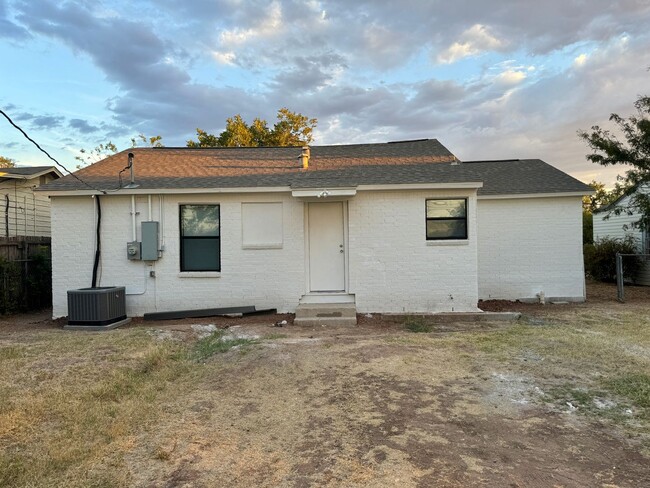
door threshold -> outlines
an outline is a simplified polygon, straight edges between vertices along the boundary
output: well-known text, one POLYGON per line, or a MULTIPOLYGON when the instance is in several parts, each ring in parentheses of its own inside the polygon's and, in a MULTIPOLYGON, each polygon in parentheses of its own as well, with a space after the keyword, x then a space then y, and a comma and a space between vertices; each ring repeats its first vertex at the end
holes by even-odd
POLYGON ((355 295, 343 292, 310 292, 302 296, 298 303, 355 303, 355 295))

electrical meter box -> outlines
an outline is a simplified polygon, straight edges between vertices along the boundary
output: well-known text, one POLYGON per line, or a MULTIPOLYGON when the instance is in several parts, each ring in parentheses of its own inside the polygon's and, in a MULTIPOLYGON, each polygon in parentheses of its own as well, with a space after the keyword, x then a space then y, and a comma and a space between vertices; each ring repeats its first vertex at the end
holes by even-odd
POLYGON ((141 259, 145 261, 156 261, 159 257, 159 222, 155 221, 145 221, 141 223, 141 259))
POLYGON ((127 256, 129 260, 140 260, 141 258, 141 249, 140 242, 134 241, 127 243, 127 256))

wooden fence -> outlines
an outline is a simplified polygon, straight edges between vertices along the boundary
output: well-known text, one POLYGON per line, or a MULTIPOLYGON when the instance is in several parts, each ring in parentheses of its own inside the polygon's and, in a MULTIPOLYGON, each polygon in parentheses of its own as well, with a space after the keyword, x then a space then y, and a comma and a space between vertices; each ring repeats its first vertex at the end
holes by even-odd
POLYGON ((22 236, 20 237, 0 238, 0 314, 10 313, 45 308, 51 306, 51 243, 49 237, 22 236))

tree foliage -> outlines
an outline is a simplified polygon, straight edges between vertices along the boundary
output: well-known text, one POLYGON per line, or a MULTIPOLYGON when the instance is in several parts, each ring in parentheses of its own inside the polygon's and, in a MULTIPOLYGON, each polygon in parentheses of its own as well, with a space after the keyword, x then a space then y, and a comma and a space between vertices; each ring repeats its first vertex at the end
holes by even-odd
POLYGON ((12 159, 2 156, 0 156, 0 168, 11 168, 15 167, 15 161, 12 159))
POLYGON ((607 206, 613 203, 625 193, 625 187, 619 182, 616 183, 613 189, 609 190, 606 189, 604 183, 593 180, 587 184, 595 191, 594 195, 583 196, 583 210, 588 211, 592 213, 599 209, 607 206))
MULTIPOLYGON (((100 144, 91 150, 87 150, 82 148, 79 151, 79 155, 74 158, 78 161, 77 170, 87 165, 95 163, 118 152, 118 146, 111 141, 100 144)), ((162 136, 158 135, 152 137, 148 137, 141 133, 131 138, 131 147, 134 148, 139 147, 143 145, 147 147, 164 147, 162 140, 162 136)))
POLYGON ((138 147, 141 143, 149 147, 164 147, 164 144, 162 142, 162 136, 159 135, 151 137, 147 137, 141 133, 136 136, 131 138, 131 143, 133 148, 138 147))
POLYGON ((267 121, 256 117, 250 125, 238 114, 227 119, 225 130, 216 136, 197 127, 197 141, 187 140, 187 147, 201 148, 208 147, 251 147, 274 146, 302 146, 310 143, 313 139, 313 131, 317 124, 317 119, 308 117, 281 107, 277 114, 277 121, 272 128, 269 128, 267 121))
POLYGON ((593 244, 593 212, 599 209, 607 206, 615 202, 619 197, 623 195, 625 190, 623 186, 618 181, 612 190, 607 190, 602 182, 592 180, 588 185, 596 192, 592 195, 584 196, 582 201, 583 205, 583 244, 593 244))
MULTIPOLYGON (((585 245, 583 250, 585 265, 585 270, 589 276, 600 281, 616 281, 616 253, 633 254, 637 252, 637 244, 633 236, 629 235, 624 238, 611 238, 607 237, 599 239, 594 243, 585 245)), ((639 258, 630 256, 623 260, 623 275, 629 277, 633 276, 640 264, 639 258)))
POLYGON ((107 143, 103 143, 90 150, 86 150, 82 147, 79 151, 80 154, 74 157, 78 162, 77 169, 90 164, 93 164, 117 152, 118 152, 117 146, 109 140, 107 143))
POLYGON ((640 96, 634 104, 637 114, 624 118, 612 113, 609 120, 614 122, 625 140, 623 141, 609 131, 598 126, 593 126, 590 131, 579 131, 579 136, 585 141, 592 151, 586 158, 592 162, 605 166, 622 165, 628 168, 623 176, 619 176, 619 192, 631 194, 625 206, 617 206, 611 210, 616 215, 623 213, 631 214, 640 213, 640 219, 633 223, 633 227, 650 230, 650 195, 647 190, 650 183, 650 96, 640 96))

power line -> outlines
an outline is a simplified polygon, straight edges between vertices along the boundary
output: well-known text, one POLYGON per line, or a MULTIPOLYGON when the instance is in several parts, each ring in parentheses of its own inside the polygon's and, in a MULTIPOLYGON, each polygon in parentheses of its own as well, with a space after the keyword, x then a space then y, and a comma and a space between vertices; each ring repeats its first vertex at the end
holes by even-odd
POLYGON ((31 142, 42 152, 51 160, 53 161, 60 167, 70 175, 86 186, 94 190, 102 193, 107 194, 106 190, 102 190, 95 187, 84 181, 60 163, 45 150, 34 140, 20 127, 16 124, 13 121, 4 111, 0 109, 0 113, 8 120, 11 125, 23 134, 23 136, 31 142))

